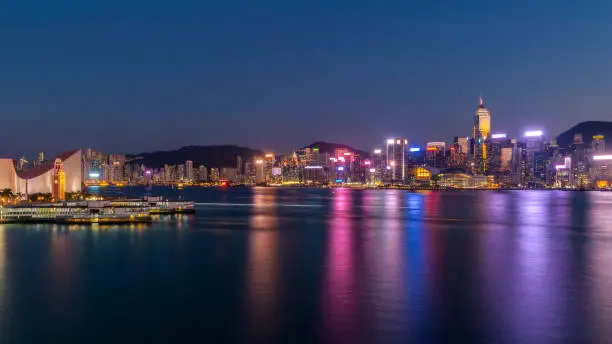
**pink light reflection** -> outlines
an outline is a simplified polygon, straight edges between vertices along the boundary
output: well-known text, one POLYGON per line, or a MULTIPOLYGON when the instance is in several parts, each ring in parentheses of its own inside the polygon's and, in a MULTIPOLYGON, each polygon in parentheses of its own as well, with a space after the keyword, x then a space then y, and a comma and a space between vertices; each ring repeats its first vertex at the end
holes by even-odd
POLYGON ((351 220, 352 212, 352 189, 336 189, 333 194, 332 217, 329 222, 328 243, 326 253, 327 269, 325 273, 323 305, 325 331, 330 343, 353 342, 359 339, 356 332, 357 328, 357 313, 355 296, 355 254, 353 248, 353 232, 351 220))

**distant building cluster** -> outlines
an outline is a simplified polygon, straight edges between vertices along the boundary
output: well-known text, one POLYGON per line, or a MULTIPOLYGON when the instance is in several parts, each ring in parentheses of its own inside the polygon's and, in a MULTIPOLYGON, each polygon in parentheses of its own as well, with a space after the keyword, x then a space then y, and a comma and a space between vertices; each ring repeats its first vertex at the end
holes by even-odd
POLYGON ((214 185, 220 183, 256 185, 298 185, 313 186, 354 185, 422 188, 527 188, 594 189, 610 188, 612 184, 612 154, 607 154, 605 138, 602 134, 593 135, 588 145, 584 142, 582 134, 577 134, 572 145, 562 147, 556 144, 555 139, 548 140, 542 130, 536 128, 526 132, 519 138, 511 138, 507 133, 491 131, 491 113, 480 98, 473 120, 473 130, 470 136, 458 136, 449 144, 443 141, 431 141, 422 146, 411 144, 406 137, 389 138, 369 152, 362 152, 346 148, 337 148, 333 151, 323 152, 316 146, 297 149, 286 154, 266 153, 244 161, 241 156, 234 156, 234 166, 209 168, 200 162, 188 161, 182 164, 151 168, 126 159, 123 155, 112 154, 107 156, 101 153, 87 149, 83 155, 83 180, 88 183, 135 184, 187 184, 214 185))
POLYGON ((18 160, 0 159, 0 189, 9 189, 18 194, 44 193, 53 195, 54 199, 64 199, 66 192, 79 192, 83 186, 98 185, 207 185, 230 184, 260 185, 351 186, 426 188, 508 188, 609 189, 612 185, 612 153, 607 153, 605 135, 588 133, 587 140, 578 132, 570 145, 558 146, 554 138, 549 140, 541 129, 534 128, 518 138, 511 138, 507 133, 491 131, 491 114, 481 98, 473 118, 473 130, 471 136, 458 136, 449 144, 443 141, 431 141, 422 146, 411 144, 406 137, 388 138, 368 153, 337 145, 322 151, 317 145, 301 148, 285 154, 270 152, 245 159, 239 155, 232 156, 233 166, 206 167, 206 161, 188 160, 180 164, 166 164, 162 167, 149 167, 142 164, 142 159, 131 160, 120 154, 108 154, 90 149, 67 152, 48 161, 42 151, 32 163, 24 157, 18 160))
MULTIPOLYGON (((128 184, 155 184, 166 185, 182 183, 187 184, 192 184, 214 182, 219 181, 219 169, 215 168, 209 170, 205 165, 195 166, 193 161, 187 160, 185 164, 175 165, 165 165, 161 168, 150 168, 135 161, 128 160, 125 155, 117 154, 113 154, 105 155, 103 152, 90 149, 86 149, 83 155, 83 177, 86 185, 116 185, 120 186, 128 184)), ((228 173, 227 169, 221 169, 224 173, 228 173)))
POLYGON ((246 163, 243 176, 240 169, 235 177, 240 181, 252 184, 357 185, 389 186, 423 188, 513 188, 604 189, 612 186, 612 154, 607 154, 604 135, 596 134, 591 137, 591 144, 586 145, 581 134, 576 134, 571 145, 560 147, 553 138, 548 140, 542 130, 535 129, 525 132, 521 138, 511 138, 507 133, 491 131, 491 114, 481 98, 473 118, 473 131, 471 136, 457 136, 450 145, 443 141, 428 142, 425 146, 410 145, 408 139, 403 137, 387 139, 384 144, 365 154, 345 149, 337 149, 333 152, 321 153, 317 147, 299 149, 286 155, 267 154, 246 163))

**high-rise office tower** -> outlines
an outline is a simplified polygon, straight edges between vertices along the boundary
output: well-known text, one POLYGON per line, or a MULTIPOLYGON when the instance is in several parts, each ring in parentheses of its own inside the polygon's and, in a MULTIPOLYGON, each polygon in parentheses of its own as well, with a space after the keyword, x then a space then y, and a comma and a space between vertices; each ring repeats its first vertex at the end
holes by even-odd
POLYGON ((453 144, 450 149, 450 153, 449 166, 451 167, 462 168, 467 169, 469 157, 469 151, 470 139, 467 137, 454 137, 453 144))
POLYGON ((390 177, 393 182, 404 182, 407 176, 406 173, 406 156, 408 149, 408 139, 397 138, 395 139, 388 139, 386 149, 387 162, 387 166, 390 172, 390 177))
POLYGON ((374 149, 370 155, 371 159, 371 164, 372 164, 371 168, 375 169, 376 178, 378 181, 382 181, 384 173, 386 170, 386 163, 384 154, 382 149, 374 149))
POLYGON ((484 105, 482 97, 479 97, 479 105, 476 113, 474 116, 473 139, 473 155, 474 171, 478 174, 486 174, 488 171, 487 161, 488 162, 487 145, 489 137, 491 122, 490 112, 484 105))
POLYGON ((445 142, 428 142, 426 150, 426 159, 427 165, 436 168, 446 168, 446 146, 445 142))
POLYGON ((265 182, 266 182, 270 183, 273 178, 273 168, 274 164, 276 161, 276 157, 274 153, 270 152, 265 154, 263 160, 263 168, 264 178, 265 182))
POLYGON ((509 142, 507 138, 507 134, 503 133, 492 133, 488 142, 487 152, 488 154, 488 159, 487 163, 488 167, 488 174, 498 174, 503 172, 502 165, 502 149, 508 146, 509 142))
POLYGON ((527 183, 540 182, 542 175, 546 171, 542 171, 543 161, 543 156, 540 154, 536 154, 544 151, 544 139, 543 132, 539 130, 525 132, 525 178, 524 182, 527 183), (536 164, 536 156, 538 161, 536 164))

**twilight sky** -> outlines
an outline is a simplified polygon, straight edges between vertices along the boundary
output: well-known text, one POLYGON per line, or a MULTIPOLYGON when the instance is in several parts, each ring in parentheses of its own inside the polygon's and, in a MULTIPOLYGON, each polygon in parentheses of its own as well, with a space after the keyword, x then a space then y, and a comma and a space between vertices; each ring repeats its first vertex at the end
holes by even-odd
POLYGON ((52 154, 75 147, 90 147, 112 152, 134 153, 143 151, 178 148, 183 145, 236 144, 282 152, 318 140, 346 143, 367 150, 391 136, 403 136, 415 143, 469 135, 480 91, 492 113, 492 129, 516 136, 527 128, 542 128, 550 137, 583 120, 612 120, 612 4, 607 1, 381 1, 274 1, 270 0, 176 1, 114 1, 21 0, 0 2, 0 112, 3 134, 0 156, 31 155, 42 148, 52 154))

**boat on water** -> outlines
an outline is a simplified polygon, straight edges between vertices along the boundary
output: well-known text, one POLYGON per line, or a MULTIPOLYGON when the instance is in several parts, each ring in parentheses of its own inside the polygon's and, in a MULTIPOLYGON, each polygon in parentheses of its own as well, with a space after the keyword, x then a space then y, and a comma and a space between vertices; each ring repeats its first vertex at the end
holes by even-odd
POLYGON ((129 205, 123 206, 112 205, 110 201, 80 201, 76 202, 32 203, 15 205, 0 207, 0 223, 60 223, 103 224, 140 223, 147 223, 152 221, 149 208, 147 207, 129 205))
POLYGON ((195 213, 194 201, 171 201, 165 200, 161 197, 156 197, 146 196, 142 199, 119 199, 111 201, 111 205, 123 207, 145 207, 149 209, 150 214, 160 215, 177 214, 191 214, 195 213))

